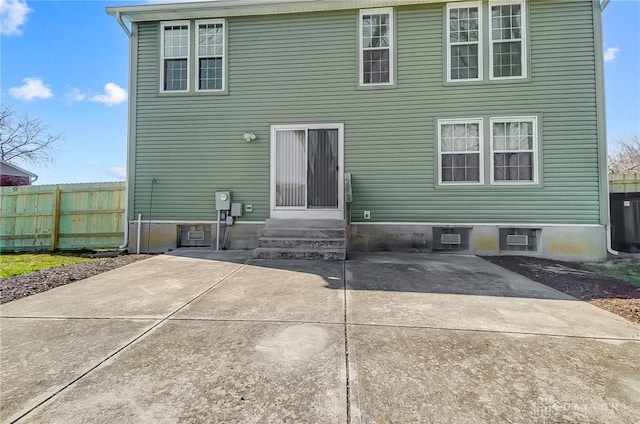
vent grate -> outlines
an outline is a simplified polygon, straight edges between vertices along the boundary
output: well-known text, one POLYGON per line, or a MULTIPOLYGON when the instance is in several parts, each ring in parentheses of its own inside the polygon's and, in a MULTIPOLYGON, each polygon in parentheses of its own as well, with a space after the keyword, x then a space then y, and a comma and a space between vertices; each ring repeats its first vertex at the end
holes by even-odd
POLYGON ((454 234, 448 233, 450 234, 444 233, 446 234, 441 234, 441 244, 445 244, 460 245, 461 243, 461 235, 459 234, 454 234))
POLYGON ((471 228, 434 227, 433 230, 434 251, 465 251, 469 250, 469 243, 471 228))
POLYGON ((205 232, 200 230, 201 231, 188 231, 187 236, 187 240, 192 241, 204 241, 205 239, 205 232))
POLYGON ((538 241, 542 230, 533 228, 501 228, 499 231, 499 242, 501 251, 538 251, 538 241))
POLYGON ((188 225, 184 226, 179 226, 179 247, 211 247, 211 225, 188 225))
POLYGON ((529 242, 529 237, 526 235, 511 234, 507 235, 507 244, 510 246, 528 246, 529 242))

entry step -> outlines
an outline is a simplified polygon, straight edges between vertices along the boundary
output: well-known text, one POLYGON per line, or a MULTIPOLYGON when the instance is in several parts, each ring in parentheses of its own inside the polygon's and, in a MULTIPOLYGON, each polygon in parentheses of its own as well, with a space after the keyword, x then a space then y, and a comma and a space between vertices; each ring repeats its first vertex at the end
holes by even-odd
POLYGON ((345 249, 314 249, 292 248, 258 248, 254 250, 254 258, 259 259, 300 259, 315 260, 338 261, 342 261, 346 259, 346 253, 345 249))

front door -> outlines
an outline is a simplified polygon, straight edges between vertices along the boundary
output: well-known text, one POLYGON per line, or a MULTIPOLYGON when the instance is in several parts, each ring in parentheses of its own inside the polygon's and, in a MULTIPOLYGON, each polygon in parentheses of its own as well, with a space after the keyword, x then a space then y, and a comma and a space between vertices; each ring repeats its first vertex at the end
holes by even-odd
POLYGON ((295 126, 272 126, 271 143, 271 218, 343 219, 343 182, 342 162, 343 158, 343 126, 339 124, 329 125, 295 126))

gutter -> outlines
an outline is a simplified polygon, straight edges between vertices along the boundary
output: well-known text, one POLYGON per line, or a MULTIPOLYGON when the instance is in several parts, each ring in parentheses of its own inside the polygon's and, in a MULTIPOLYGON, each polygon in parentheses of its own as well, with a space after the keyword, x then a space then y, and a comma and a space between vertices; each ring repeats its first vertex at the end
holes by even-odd
POLYGON ((610 0, 603 0, 600 5, 601 11, 604 11, 610 2, 610 0))

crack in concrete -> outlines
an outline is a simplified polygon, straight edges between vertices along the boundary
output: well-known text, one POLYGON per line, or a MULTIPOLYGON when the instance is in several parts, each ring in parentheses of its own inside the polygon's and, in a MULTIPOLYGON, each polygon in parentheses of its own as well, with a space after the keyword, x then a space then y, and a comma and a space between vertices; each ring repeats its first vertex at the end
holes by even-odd
POLYGON ((588 336, 561 334, 543 333, 539 333, 519 331, 497 330, 489 330, 466 328, 454 328, 448 327, 426 326, 402 325, 364 323, 348 323, 348 325, 365 327, 364 326, 374 327, 391 328, 416 329, 438 330, 445 331, 468 332, 503 334, 525 335, 574 339, 605 340, 610 341, 627 341, 640 343, 640 338, 622 338, 610 337, 588 336))
POLYGON ((346 259, 343 262, 343 288, 344 310, 344 336, 345 340, 344 344, 345 360, 346 384, 346 403, 347 423, 350 424, 351 422, 351 405, 350 390, 351 386, 350 377, 349 350, 349 344, 347 316, 347 294, 346 271, 346 259))

